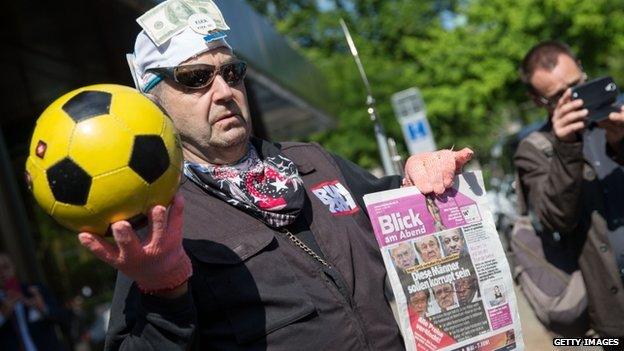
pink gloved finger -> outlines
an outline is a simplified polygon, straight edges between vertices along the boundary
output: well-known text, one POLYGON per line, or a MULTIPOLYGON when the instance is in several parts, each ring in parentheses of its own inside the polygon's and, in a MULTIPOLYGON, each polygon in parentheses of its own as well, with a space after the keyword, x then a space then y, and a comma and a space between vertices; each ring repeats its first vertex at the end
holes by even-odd
POLYGON ((150 222, 150 241, 144 249, 144 254, 141 264, 135 268, 136 272, 129 276, 134 276, 141 291, 150 292, 177 287, 188 279, 192 273, 192 265, 182 246, 182 231, 184 202, 182 195, 176 195, 173 200, 168 210, 162 206, 154 206, 147 215, 150 222))
POLYGON ((450 157, 446 157, 443 161, 444 170, 442 175, 442 179, 443 185, 445 189, 452 187, 453 183, 453 179, 455 175, 456 164, 455 157, 455 153, 450 150, 450 157))
POLYGON ((149 228, 149 235, 148 242, 150 246, 157 245, 163 245, 166 239, 167 223, 167 212, 165 206, 157 205, 150 209, 148 214, 149 228))
POLYGON ((437 166, 432 167, 432 185, 433 191, 436 195, 440 195, 445 192, 445 188, 443 180, 443 174, 444 174, 446 170, 439 165, 437 166))
POLYGON ((445 190, 445 179, 448 173, 454 173, 455 159, 452 151, 448 150, 440 150, 435 152, 434 152, 427 155, 426 163, 426 167, 430 181, 432 184, 433 192, 438 195, 442 194, 445 190))
POLYGON ((170 240, 174 244, 179 245, 182 239, 183 219, 184 204, 184 200, 183 195, 179 194, 174 197, 174 199, 168 213, 167 223, 168 229, 167 227, 168 236, 167 240, 170 240))
POLYGON ((128 221, 120 221, 112 224, 111 229, 116 243, 119 249, 119 258, 122 262, 128 259, 133 259, 142 250, 142 246, 136 233, 128 221))
POLYGON ((438 194, 442 194, 445 191, 452 186, 455 173, 455 168, 456 164, 453 152, 449 150, 448 153, 445 153, 441 161, 441 187, 444 189, 438 194))
POLYGON ((469 148, 464 148, 460 150, 455 152, 454 151, 455 163, 455 173, 460 173, 463 166, 471 160, 474 154, 474 152, 469 148))
POLYGON ((179 195, 174 202, 170 215, 171 231, 168 228, 166 207, 156 206, 147 213, 150 221, 148 241, 143 245, 128 222, 122 221, 114 223, 111 227, 116 244, 109 243, 104 238, 88 233, 80 233, 78 237, 80 242, 104 262, 114 267, 134 281, 143 293, 151 293, 174 288, 188 280, 192 273, 192 265, 181 244, 182 230, 182 212, 183 206, 182 199, 179 195))
POLYGON ((427 178, 430 182, 432 191, 437 194, 444 190, 441 179, 442 179, 441 174, 442 170, 440 166, 440 161, 438 152, 435 152, 428 155, 428 156, 425 160, 425 167, 427 174, 427 178))
POLYGON ((430 181, 429 175, 423 162, 418 159, 415 166, 411 167, 408 171, 408 175, 411 183, 418 188, 420 192, 424 194, 429 193, 433 191, 433 187, 430 181))
POLYGON ((433 193, 437 195, 440 195, 444 193, 445 189, 442 183, 436 183, 433 187, 433 193))
POLYGON ((406 175, 406 177, 403 178, 401 186, 404 187, 411 186, 413 185, 410 180, 409 180, 406 175))
POLYGON ((110 265, 115 266, 117 262, 117 258, 119 254, 118 248, 101 237, 90 233, 83 232, 78 235, 78 238, 81 244, 87 248, 97 257, 101 260, 110 265))

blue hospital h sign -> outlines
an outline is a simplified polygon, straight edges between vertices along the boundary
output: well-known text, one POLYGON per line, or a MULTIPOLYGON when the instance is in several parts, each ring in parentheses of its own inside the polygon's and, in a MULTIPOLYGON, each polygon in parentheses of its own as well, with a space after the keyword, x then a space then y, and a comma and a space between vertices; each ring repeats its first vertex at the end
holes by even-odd
POLYGON ((392 99, 392 103, 396 118, 401 126, 407 148, 411 154, 430 151, 434 151, 436 148, 434 137, 426 116, 426 111, 424 101, 420 92, 417 88, 413 87, 393 94, 392 99))
POLYGON ((427 127, 424 120, 420 119, 407 124, 408 134, 411 141, 417 140, 425 137, 429 134, 428 133, 427 127))

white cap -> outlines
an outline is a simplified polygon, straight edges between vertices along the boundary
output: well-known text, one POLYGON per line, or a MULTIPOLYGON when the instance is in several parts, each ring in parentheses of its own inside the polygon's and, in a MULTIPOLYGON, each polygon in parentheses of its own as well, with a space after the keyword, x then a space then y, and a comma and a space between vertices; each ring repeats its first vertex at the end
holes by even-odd
POLYGON ((162 77, 150 73, 146 73, 147 68, 170 67, 176 66, 190 58, 205 52, 211 50, 221 47, 231 48, 224 38, 224 37, 216 39, 208 35, 197 33, 188 26, 184 30, 174 36, 159 47, 150 38, 144 30, 139 33, 135 43, 134 54, 127 55, 131 71, 134 75, 135 83, 142 92, 147 92, 162 80, 162 77))

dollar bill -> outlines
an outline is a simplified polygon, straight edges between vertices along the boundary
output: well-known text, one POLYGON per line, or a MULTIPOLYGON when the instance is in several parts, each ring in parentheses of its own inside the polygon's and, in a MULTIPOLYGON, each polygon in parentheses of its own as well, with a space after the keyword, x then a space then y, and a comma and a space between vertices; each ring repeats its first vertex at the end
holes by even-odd
POLYGON ((147 12, 137 19, 137 23, 141 26, 156 45, 159 46, 166 42, 172 37, 184 29, 187 25, 187 21, 188 17, 196 13, 195 9, 189 5, 183 0, 168 0, 160 4, 147 12))
POLYGON ((183 0, 192 7, 199 13, 208 14, 215 22, 217 30, 228 30, 230 29, 225 20, 220 10, 212 0, 183 0))
POLYGON ((135 21, 143 28, 154 43, 158 46, 162 45, 172 37, 186 28, 188 24, 188 19, 191 15, 201 13, 209 15, 214 20, 217 30, 229 30, 224 18, 215 3, 211 0, 168 0, 161 3, 141 16, 135 21))

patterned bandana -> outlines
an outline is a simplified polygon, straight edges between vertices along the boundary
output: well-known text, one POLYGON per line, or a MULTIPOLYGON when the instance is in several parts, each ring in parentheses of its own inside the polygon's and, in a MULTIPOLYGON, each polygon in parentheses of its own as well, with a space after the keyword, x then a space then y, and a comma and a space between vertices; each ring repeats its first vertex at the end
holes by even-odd
POLYGON ((197 164, 185 160, 184 169, 185 175, 197 184, 216 197, 252 215, 273 227, 283 227, 293 222, 303 207, 305 196, 305 192, 302 179, 299 175, 296 165, 290 160, 281 155, 275 147, 267 148, 264 159, 260 158, 254 146, 249 144, 248 153, 234 165, 227 165, 197 164))

